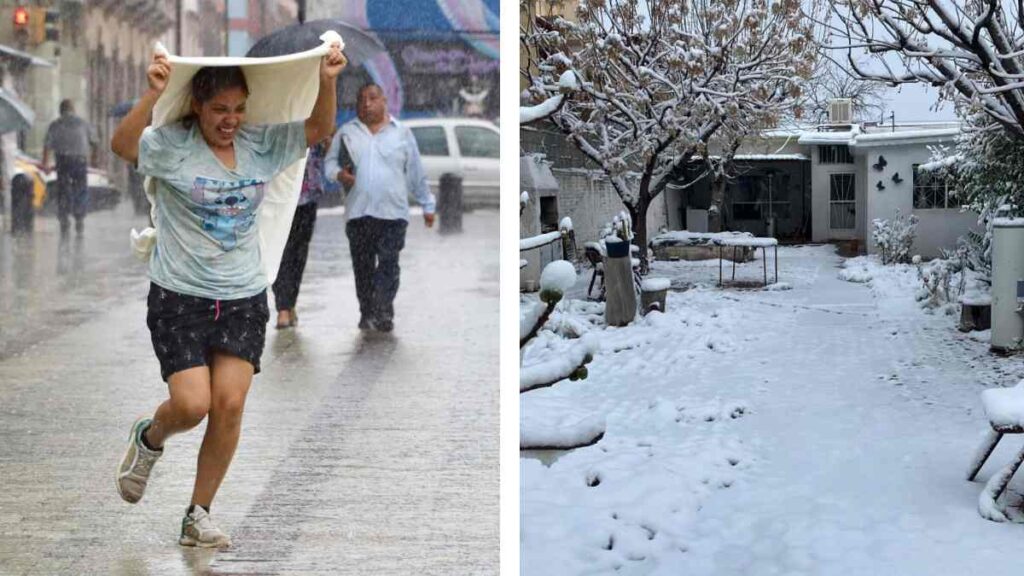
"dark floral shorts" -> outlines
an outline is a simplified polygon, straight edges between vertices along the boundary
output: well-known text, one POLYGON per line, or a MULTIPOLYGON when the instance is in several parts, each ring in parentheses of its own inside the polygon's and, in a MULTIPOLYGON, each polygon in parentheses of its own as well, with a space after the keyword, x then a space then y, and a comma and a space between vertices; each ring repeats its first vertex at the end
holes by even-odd
POLYGON ((238 357, 252 364, 256 373, 260 373, 260 360, 265 342, 266 327, 269 317, 266 290, 252 297, 233 300, 215 300, 181 294, 151 283, 148 299, 147 325, 150 330, 153 347, 160 364, 162 378, 166 381, 172 374, 193 367, 209 365, 211 351, 222 351, 238 357))

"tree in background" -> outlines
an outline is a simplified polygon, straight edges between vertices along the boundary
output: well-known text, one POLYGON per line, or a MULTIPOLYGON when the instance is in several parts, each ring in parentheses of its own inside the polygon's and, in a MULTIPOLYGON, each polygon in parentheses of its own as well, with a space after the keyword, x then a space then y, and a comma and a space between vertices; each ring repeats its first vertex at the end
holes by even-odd
MULTIPOLYGON (((684 170, 696 157, 706 157, 713 136, 726 141, 775 124, 799 95, 802 82, 812 74, 816 50, 813 22, 802 13, 800 0, 580 0, 575 20, 532 16, 522 29, 521 40, 524 56, 520 72, 528 82, 527 95, 532 102, 543 102, 560 93, 557 79, 566 71, 572 71, 579 85, 575 96, 549 118, 606 175, 632 217, 638 246, 647 246, 647 209, 668 184, 684 188, 708 175, 708 170, 684 170)), ((646 250, 641 250, 643 270, 647 268, 646 250)))
POLYGON ((966 114, 982 113, 1018 139, 1024 137, 1024 5, 1020 2, 1005 2, 1001 0, 971 0, 954 2, 947 0, 830 0, 830 10, 820 22, 829 32, 828 48, 845 56, 844 62, 857 77, 894 85, 917 83, 938 87, 944 97, 957 99, 961 105, 969 108, 966 114))
POLYGON ((884 103, 886 87, 878 82, 866 80, 848 72, 824 50, 819 60, 808 86, 798 104, 802 118, 813 123, 822 123, 828 120, 830 101, 837 99, 850 99, 854 113, 854 118, 859 120, 880 119, 885 112, 884 103))

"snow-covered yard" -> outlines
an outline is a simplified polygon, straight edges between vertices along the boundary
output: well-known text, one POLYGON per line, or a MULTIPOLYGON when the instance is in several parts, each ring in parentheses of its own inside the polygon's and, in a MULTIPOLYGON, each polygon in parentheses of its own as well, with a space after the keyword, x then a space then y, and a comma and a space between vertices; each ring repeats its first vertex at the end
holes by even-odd
MULTIPOLYGON (((912 266, 881 268, 868 258, 852 259, 845 270, 831 246, 780 248, 780 284, 773 290, 722 290, 717 287, 718 261, 653 263, 652 275, 671 278, 673 287, 689 289, 669 293, 667 314, 654 313, 625 328, 605 328, 599 303, 564 301, 548 324, 565 334, 590 334, 599 347, 586 380, 561 383, 521 395, 521 436, 525 442, 539 444, 591 434, 596 426, 606 431, 596 444, 570 451, 548 465, 532 457, 521 458, 521 566, 527 575, 624 574, 707 575, 1020 574, 1018 553, 1024 526, 985 521, 976 510, 982 484, 1020 448, 1021 436, 1008 436, 973 484, 963 480, 970 460, 988 427, 978 397, 985 387, 1015 385, 1024 375, 1024 360, 991 356, 985 335, 959 333, 945 309, 925 310, 914 299, 920 283, 912 266)), ((525 351, 524 367, 562 354, 573 342, 545 330, 525 351)), ((736 279, 761 280, 762 264, 759 260, 739 266, 736 279)), ((1024 478, 1016 478, 1004 500, 1020 500, 1024 478)), ((586 270, 569 297, 581 298, 590 276, 586 270)))

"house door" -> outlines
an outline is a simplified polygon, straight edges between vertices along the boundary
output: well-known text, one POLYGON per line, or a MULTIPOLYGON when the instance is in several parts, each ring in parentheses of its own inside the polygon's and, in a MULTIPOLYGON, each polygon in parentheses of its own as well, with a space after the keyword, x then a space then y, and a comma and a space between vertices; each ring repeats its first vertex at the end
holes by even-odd
POLYGON ((829 225, 832 230, 846 230, 853 231, 856 227, 856 210, 855 177, 853 173, 830 174, 830 212, 829 225))

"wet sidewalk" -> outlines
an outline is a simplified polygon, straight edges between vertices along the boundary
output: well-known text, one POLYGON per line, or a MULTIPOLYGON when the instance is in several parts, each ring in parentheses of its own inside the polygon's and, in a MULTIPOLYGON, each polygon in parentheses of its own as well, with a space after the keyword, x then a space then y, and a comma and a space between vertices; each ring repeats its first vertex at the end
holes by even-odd
POLYGON ((130 506, 119 499, 112 483, 129 425, 138 415, 151 412, 166 394, 145 326, 146 270, 127 253, 127 231, 138 220, 126 208, 90 215, 85 237, 62 255, 52 218, 38 221, 32 242, 0 240, 0 484, 0 574, 497 574, 498 566, 498 212, 483 211, 465 215, 465 234, 447 237, 426 230, 414 215, 402 259, 402 283, 396 304, 396 330, 390 335, 361 333, 342 215, 321 210, 298 306, 300 324, 296 330, 269 330, 262 371, 256 378, 248 400, 240 445, 212 513, 234 540, 233 548, 217 552, 180 548, 175 541, 191 491, 195 460, 204 426, 171 440, 142 502, 130 506))

